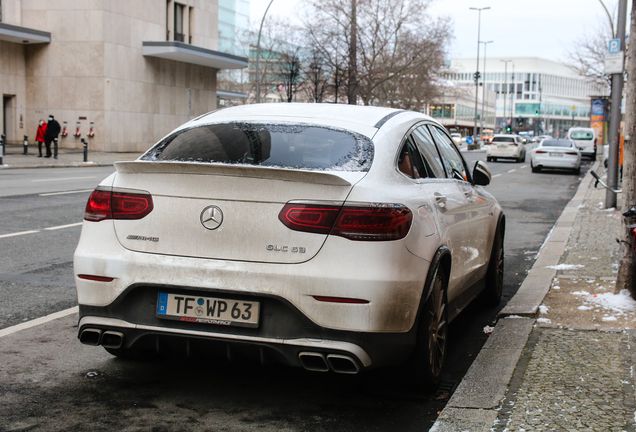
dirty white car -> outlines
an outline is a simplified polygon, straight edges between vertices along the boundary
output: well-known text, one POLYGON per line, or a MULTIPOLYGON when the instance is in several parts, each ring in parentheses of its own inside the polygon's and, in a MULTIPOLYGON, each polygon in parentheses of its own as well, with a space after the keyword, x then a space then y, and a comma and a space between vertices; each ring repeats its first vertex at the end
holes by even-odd
POLYGON ((448 323, 482 291, 494 304, 500 300, 503 282, 503 247, 505 220, 499 203, 481 187, 490 183, 490 170, 480 161, 471 173, 445 129, 432 119, 419 113, 382 108, 319 104, 274 104, 236 107, 207 114, 176 129, 136 161, 115 163, 116 172, 102 182, 88 200, 81 237, 73 260, 80 312, 78 335, 82 344, 100 345, 116 356, 137 358, 157 354, 219 355, 285 363, 314 371, 352 374, 372 368, 408 363, 415 383, 437 384, 446 355, 448 323))

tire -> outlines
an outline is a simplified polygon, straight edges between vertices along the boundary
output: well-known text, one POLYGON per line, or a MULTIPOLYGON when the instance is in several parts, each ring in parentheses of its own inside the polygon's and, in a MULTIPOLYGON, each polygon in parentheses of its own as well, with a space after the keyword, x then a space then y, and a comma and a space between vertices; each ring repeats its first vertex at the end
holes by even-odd
POLYGON ((541 172, 541 168, 540 167, 536 167, 532 164, 532 160, 531 162, 531 169, 533 173, 537 173, 541 172))
POLYGON ((503 291, 504 265, 504 233, 505 227, 504 222, 500 219, 493 243, 488 269, 486 275, 486 286, 483 292, 483 296, 487 303, 494 307, 500 304, 503 291))
POLYGON ((495 157, 491 157, 492 161, 495 162, 497 161, 497 158, 495 157))
POLYGON ((487 157, 487 162, 491 162, 492 161, 492 157, 487 157))
POLYGON ((597 159, 596 153, 593 153, 591 156, 591 161, 594 162, 596 161, 596 157, 597 159))
POLYGON ((418 389, 434 389, 439 385, 446 357, 448 325, 447 296, 447 275, 437 262, 433 276, 426 291, 430 288, 430 294, 423 307, 418 325, 416 346, 410 361, 410 381, 416 385, 418 389))
POLYGON ((576 175, 580 175, 581 171, 580 165, 579 167, 573 170, 573 173, 576 175))

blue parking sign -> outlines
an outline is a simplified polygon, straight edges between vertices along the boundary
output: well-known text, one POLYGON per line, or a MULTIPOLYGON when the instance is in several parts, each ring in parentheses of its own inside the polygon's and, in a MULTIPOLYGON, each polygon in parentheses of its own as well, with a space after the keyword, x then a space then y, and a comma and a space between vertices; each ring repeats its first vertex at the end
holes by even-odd
POLYGON ((466 140, 467 145, 472 145, 474 141, 472 137, 467 135, 466 140))
POLYGON ((620 52, 620 39, 613 39, 609 41, 609 54, 616 54, 620 52))

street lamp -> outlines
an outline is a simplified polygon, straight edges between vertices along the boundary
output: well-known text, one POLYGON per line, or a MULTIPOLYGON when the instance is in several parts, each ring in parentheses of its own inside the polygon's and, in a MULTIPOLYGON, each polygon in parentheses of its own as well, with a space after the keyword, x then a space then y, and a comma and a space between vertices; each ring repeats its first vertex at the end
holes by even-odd
POLYGON ((473 135, 476 139, 477 126, 478 108, 478 99, 479 77, 479 62, 480 38, 480 29, 481 15, 481 11, 490 9, 490 7, 476 8, 471 7, 470 10, 476 10, 479 12, 478 25, 478 35, 477 42, 478 40, 477 49, 477 54, 476 71, 474 76, 476 89, 475 103, 474 126, 473 135))
POLYGON ((256 63, 255 77, 256 81, 256 95, 255 99, 256 103, 260 103, 260 82, 259 77, 260 55, 260 42, 263 24, 268 11, 270 7, 274 0, 270 0, 262 19, 259 30, 257 42, 256 63))
POLYGON ((486 52, 487 44, 494 42, 492 41, 488 41, 484 42, 480 42, 484 45, 484 55, 483 78, 483 82, 482 101, 481 124, 481 130, 483 134, 484 127, 485 123, 484 118, 484 112, 486 96, 486 84, 487 79, 486 70, 486 58, 487 60, 486 52))
POLYGON ((500 60, 500 61, 505 63, 505 92, 502 91, 503 95, 504 102, 503 113, 504 122, 504 126, 506 129, 506 133, 507 131, 507 125, 508 127, 507 117, 506 106, 507 98, 509 91, 507 77, 508 79, 507 71, 507 67, 508 63, 514 61, 512 60, 500 60))

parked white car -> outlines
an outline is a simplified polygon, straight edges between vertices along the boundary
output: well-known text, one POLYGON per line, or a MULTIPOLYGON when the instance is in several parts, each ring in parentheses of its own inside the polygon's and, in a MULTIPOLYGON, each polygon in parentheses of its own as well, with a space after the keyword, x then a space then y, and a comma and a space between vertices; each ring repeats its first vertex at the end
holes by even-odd
POLYGON ((581 153, 572 140, 562 139, 563 140, 549 139, 543 139, 541 143, 535 146, 531 152, 531 162, 532 172, 537 173, 546 168, 552 168, 567 169, 572 171, 576 174, 580 174, 581 158, 581 153))
POLYGON ((450 133, 451 137, 454 143, 459 146, 460 145, 462 144, 462 137, 460 133, 450 133))
POLYGON ((446 358, 448 325, 480 291, 494 304, 500 300, 503 284, 505 219, 500 205, 484 188, 490 181, 490 170, 480 161, 471 172, 445 129, 430 117, 418 113, 385 108, 326 104, 269 104, 234 107, 206 114, 176 129, 136 161, 115 163, 116 172, 103 181, 88 199, 81 236, 73 261, 80 313, 78 336, 83 344, 100 345, 116 356, 137 358, 156 353, 215 354, 284 363, 314 371, 354 374, 366 369, 407 364, 415 384, 437 385, 446 358))
POLYGON ((513 159, 517 162, 525 162, 526 152, 525 146, 522 141, 522 137, 518 135, 508 134, 494 135, 491 145, 487 146, 487 161, 496 161, 499 159, 513 159))
POLYGON ((592 161, 596 161, 597 147, 597 139, 595 130, 591 128, 583 128, 577 127, 575 128, 570 128, 568 132, 567 138, 574 141, 576 146, 580 150, 582 155, 585 156, 590 157, 592 161))

